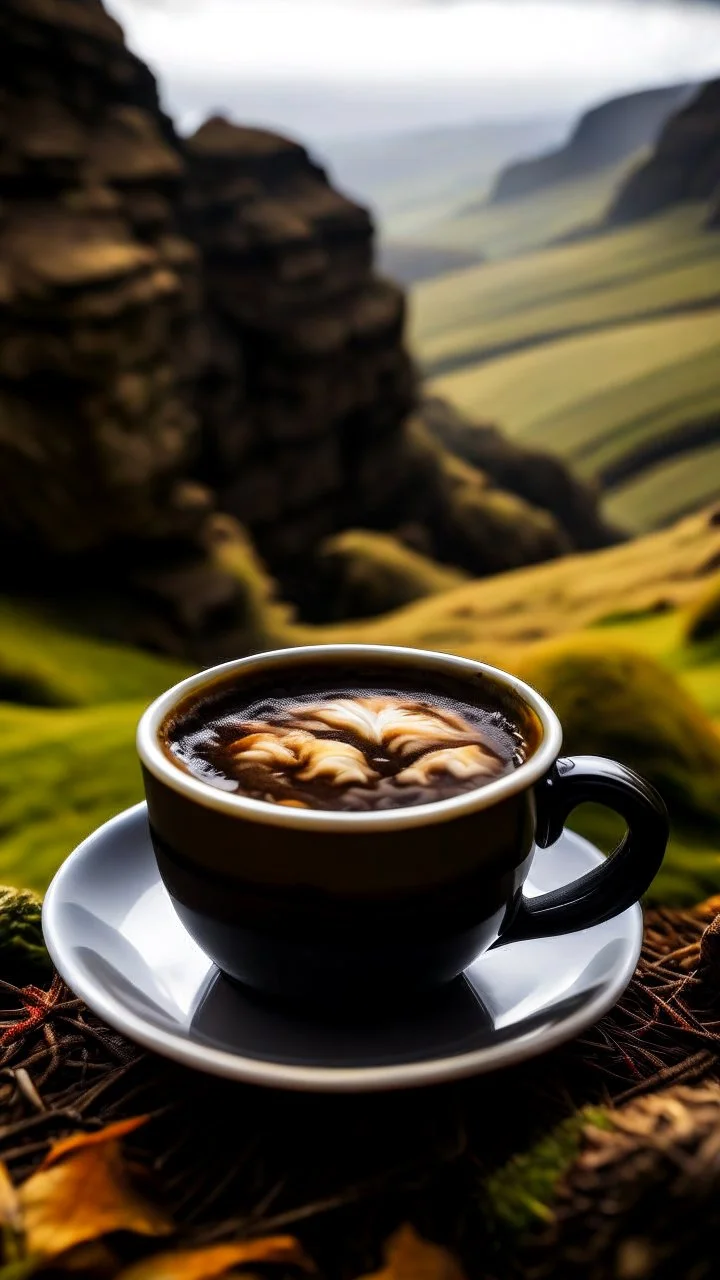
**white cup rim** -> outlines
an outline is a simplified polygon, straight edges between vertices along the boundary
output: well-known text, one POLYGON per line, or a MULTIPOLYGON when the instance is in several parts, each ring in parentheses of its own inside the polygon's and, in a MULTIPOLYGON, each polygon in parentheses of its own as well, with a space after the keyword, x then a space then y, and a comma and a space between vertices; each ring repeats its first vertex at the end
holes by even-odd
POLYGON ((487 664, 450 654, 396 646, 357 644, 331 644, 286 648, 259 653, 207 668, 177 683, 157 698, 145 711, 138 725, 136 742, 139 759, 151 775, 180 795, 216 812, 274 827, 321 831, 396 830, 428 825, 479 812, 528 789, 548 772, 559 755, 562 743, 561 722, 541 695, 519 678, 487 664), (483 674, 511 691, 531 708, 542 726, 542 739, 530 758, 508 774, 477 789, 447 799, 391 810, 359 812, 288 808, 235 793, 225 792, 185 772, 171 761, 160 744, 159 730, 168 715, 181 700, 235 671, 261 672, 276 667, 312 664, 323 658, 333 660, 371 658, 452 675, 483 674))

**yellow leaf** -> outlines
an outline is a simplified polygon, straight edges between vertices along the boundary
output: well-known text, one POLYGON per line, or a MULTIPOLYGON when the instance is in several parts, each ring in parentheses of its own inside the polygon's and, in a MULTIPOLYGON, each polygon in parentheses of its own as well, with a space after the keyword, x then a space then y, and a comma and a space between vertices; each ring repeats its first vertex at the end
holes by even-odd
POLYGON ((4 1161, 0 1163, 0 1226, 10 1228, 12 1232, 20 1233, 23 1227, 20 1203, 18 1194, 13 1184, 4 1161))
POLYGON ((278 1263, 302 1268, 307 1271, 315 1270, 297 1240, 287 1235, 234 1243, 221 1244, 200 1249, 161 1253, 138 1262, 120 1274, 117 1280, 213 1280, 226 1274, 229 1269, 252 1263, 278 1263))
POLYGON ((19 1189, 27 1252, 53 1258, 82 1243, 95 1240, 115 1231, 125 1231, 155 1237, 169 1234, 174 1226, 165 1215, 142 1196, 133 1185, 121 1152, 120 1139, 144 1122, 141 1118, 114 1124, 95 1133, 74 1135, 55 1144, 41 1167, 19 1189))
POLYGON ((123 1137, 136 1130, 147 1122, 147 1116, 139 1116, 116 1122, 102 1129, 88 1133, 80 1132, 69 1136, 54 1143, 40 1167, 44 1169, 56 1163, 66 1155, 78 1150, 111 1142, 116 1142, 123 1137))
POLYGON ((450 1252, 442 1247, 421 1238, 409 1224, 405 1224, 396 1231, 386 1243, 384 1251, 385 1266, 379 1271, 361 1278, 361 1280, 467 1280, 459 1263, 450 1252))

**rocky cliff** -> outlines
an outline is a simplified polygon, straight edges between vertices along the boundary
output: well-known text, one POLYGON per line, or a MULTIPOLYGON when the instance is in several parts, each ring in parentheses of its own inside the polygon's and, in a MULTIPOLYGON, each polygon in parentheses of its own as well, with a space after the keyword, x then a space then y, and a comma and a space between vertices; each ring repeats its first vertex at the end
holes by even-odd
POLYGON ((720 80, 714 80, 702 88, 685 107, 670 118, 663 129, 651 156, 632 173, 621 188, 608 213, 608 221, 615 224, 630 222, 653 214, 683 201, 709 199, 714 201, 708 225, 720 225, 720 80))
POLYGON ((323 537, 355 519, 383 523, 393 518, 403 460, 403 424, 415 400, 415 374, 403 344, 404 298, 399 288, 373 274, 373 227, 367 211, 338 193, 300 145, 278 136, 212 119, 188 142, 187 226, 203 257, 206 293, 204 353, 198 385, 198 411, 203 424, 202 476, 219 495, 220 504, 250 526, 262 554, 283 579, 300 575, 309 550, 323 537))
POLYGON ((479 574, 554 556, 575 545, 573 533, 537 500, 529 502, 440 448, 415 421, 415 372, 403 343, 404 299, 400 290, 373 271, 373 228, 367 211, 338 193, 300 144, 214 118, 183 142, 159 107, 153 76, 125 47, 121 30, 96 0, 2 0, 0 24, 0 469, 3 487, 0 525, 9 549, 0 572, 4 587, 63 597, 111 631, 158 647, 210 657, 248 644, 257 569, 241 529, 244 525, 286 594, 304 606, 312 596, 313 559, 324 538, 351 526, 412 533, 427 554, 479 574))
POLYGON ((531 194, 547 187, 571 180, 622 160, 640 148, 653 143, 666 120, 690 95, 690 85, 678 85, 642 91, 613 99, 598 106, 584 114, 564 146, 536 157, 514 163, 501 172, 489 197, 490 203, 497 203, 531 194))
POLYGON ((5 0, 0 11, 0 465, 3 493, 1 522, 7 549, 1 574, 9 586, 47 594, 100 595, 112 630, 121 622, 112 616, 118 596, 133 598, 143 619, 138 638, 165 647, 191 647, 221 609, 231 627, 242 623, 243 601, 232 578, 215 571, 206 551, 212 495, 194 480, 188 462, 199 446, 200 427, 192 406, 192 368, 185 359, 191 321, 200 307, 200 259, 196 248, 180 234, 177 214, 185 168, 171 124, 159 108, 154 80, 145 66, 125 48, 121 30, 96 0, 5 0))

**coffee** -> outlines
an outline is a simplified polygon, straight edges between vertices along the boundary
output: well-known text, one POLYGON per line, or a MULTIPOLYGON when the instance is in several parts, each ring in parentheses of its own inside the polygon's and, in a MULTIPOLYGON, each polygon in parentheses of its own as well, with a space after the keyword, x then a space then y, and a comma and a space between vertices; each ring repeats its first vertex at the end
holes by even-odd
POLYGON ((389 672, 334 668, 327 671, 298 672, 291 687, 234 681, 217 683, 178 707, 160 731, 165 750, 181 769, 222 790, 293 808, 358 811, 395 809, 445 799, 490 783, 525 761, 527 748, 523 735, 502 704, 473 698, 474 690, 459 680, 431 678, 418 683, 388 677, 389 672))

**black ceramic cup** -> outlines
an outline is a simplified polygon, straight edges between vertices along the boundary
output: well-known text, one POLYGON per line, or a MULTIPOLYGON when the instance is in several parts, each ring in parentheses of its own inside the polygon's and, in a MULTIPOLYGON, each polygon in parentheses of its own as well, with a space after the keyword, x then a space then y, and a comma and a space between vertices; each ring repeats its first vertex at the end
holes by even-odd
POLYGON ((616 762, 589 756, 559 759, 562 735, 559 720, 541 696, 517 678, 480 663, 437 653, 385 646, 335 645, 275 651, 230 662, 187 679, 157 699, 142 716, 137 737, 153 843, 161 876, 187 932, 227 975, 269 996, 339 1008, 419 993, 451 981, 484 950, 523 938, 563 934, 596 924, 625 910, 645 892, 660 867, 668 838, 668 816, 659 794, 641 777, 616 762), (481 705, 500 704, 521 730, 528 746, 526 761, 494 782, 447 799, 394 810, 357 812, 289 808, 217 789, 180 768, 163 745, 162 728, 177 709, 204 695, 219 682, 276 681, 286 689, 314 670, 329 680, 336 667, 379 670, 422 688, 423 674, 460 680, 481 705), (558 839, 569 814, 585 800, 602 803, 622 816, 628 828, 618 848, 602 865, 556 891, 528 898, 521 892, 535 853, 558 839))

